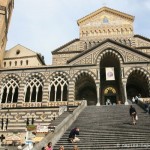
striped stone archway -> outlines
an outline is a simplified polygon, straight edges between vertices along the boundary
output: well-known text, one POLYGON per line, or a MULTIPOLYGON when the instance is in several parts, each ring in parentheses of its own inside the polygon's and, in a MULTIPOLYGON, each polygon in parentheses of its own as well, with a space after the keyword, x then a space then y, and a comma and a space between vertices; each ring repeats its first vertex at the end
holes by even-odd
POLYGON ((125 74, 125 78, 127 79, 126 91, 127 89, 127 96, 130 100, 133 97, 137 96, 135 95, 140 95, 142 97, 149 97, 150 95, 150 75, 148 71, 143 68, 139 67, 132 67, 134 68, 130 68, 125 74))
POLYGON ((75 83, 75 99, 77 100, 81 100, 85 99, 87 100, 87 104, 90 105, 96 105, 98 100, 97 95, 97 90, 95 80, 96 82, 96 75, 92 72, 89 70, 81 70, 77 72, 73 77, 73 79, 75 83))
POLYGON ((121 70, 121 65, 122 65, 124 61, 122 55, 120 53, 113 49, 106 49, 100 53, 97 59, 97 65, 99 66, 100 82, 100 94, 101 104, 105 105, 108 99, 111 101, 111 104, 124 103, 124 96, 123 98, 124 93, 122 85, 121 70), (114 79, 110 79, 106 78, 106 69, 109 69, 110 67, 113 71, 114 79), (106 89, 113 89, 117 92, 114 93, 114 92, 110 90, 109 92, 105 92, 106 89))

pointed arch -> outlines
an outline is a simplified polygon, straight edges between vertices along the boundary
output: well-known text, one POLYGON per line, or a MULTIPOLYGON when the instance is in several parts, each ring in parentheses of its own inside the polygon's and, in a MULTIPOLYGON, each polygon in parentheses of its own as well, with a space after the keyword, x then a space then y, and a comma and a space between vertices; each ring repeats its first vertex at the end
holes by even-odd
POLYGON ((43 88, 45 80, 45 77, 40 73, 32 73, 26 77, 24 81, 25 85, 25 94, 24 101, 27 102, 42 102, 43 88))
POLYGON ((10 74, 8 75, 2 79, 1 94, 1 103, 16 103, 18 100, 19 84, 20 86, 21 79, 18 75, 14 74, 10 74))
POLYGON ((57 72, 59 71, 55 72, 50 76, 49 80, 48 78, 49 86, 49 101, 67 101, 68 99, 68 89, 70 78, 70 76, 65 72, 61 71, 57 72))

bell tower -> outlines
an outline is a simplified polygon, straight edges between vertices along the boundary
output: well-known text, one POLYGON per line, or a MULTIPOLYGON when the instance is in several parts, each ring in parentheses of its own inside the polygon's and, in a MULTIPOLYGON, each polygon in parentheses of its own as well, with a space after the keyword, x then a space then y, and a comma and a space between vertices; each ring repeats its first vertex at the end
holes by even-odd
POLYGON ((14 6, 14 0, 0 0, 0 68, 4 65, 2 64, 5 50, 7 41, 7 35, 10 22, 12 14, 12 13, 14 6))

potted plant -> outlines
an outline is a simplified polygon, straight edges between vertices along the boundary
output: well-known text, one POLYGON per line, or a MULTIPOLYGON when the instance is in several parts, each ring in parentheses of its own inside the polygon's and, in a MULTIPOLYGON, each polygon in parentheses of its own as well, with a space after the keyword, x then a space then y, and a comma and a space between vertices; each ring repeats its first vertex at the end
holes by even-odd
POLYGON ((28 131, 32 131, 37 129, 35 128, 38 126, 34 125, 28 125, 27 128, 28 131))

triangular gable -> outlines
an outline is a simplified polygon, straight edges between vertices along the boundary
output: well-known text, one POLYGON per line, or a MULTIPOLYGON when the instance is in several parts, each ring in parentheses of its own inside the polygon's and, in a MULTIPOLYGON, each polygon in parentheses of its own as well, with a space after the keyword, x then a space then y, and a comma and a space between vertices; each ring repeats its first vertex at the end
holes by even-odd
POLYGON ((136 46, 136 48, 140 47, 141 48, 150 48, 150 39, 142 36, 140 35, 134 35, 136 46))
POLYGON ((52 54, 56 54, 62 52, 68 52, 68 49, 67 48, 71 46, 69 45, 77 44, 75 43, 81 41, 79 39, 75 39, 65 44, 51 52, 52 54))
POLYGON ((22 57, 35 56, 37 55, 37 53, 19 44, 17 45, 9 50, 8 49, 5 53, 4 59, 11 58, 18 58, 22 57))
MULTIPOLYGON (((91 25, 95 23, 95 25, 101 22, 102 22, 101 19, 106 16, 109 18, 110 18, 111 22, 111 23, 115 21, 115 23, 121 23, 123 22, 119 19, 129 20, 126 22, 133 22, 134 20, 134 16, 132 16, 128 14, 112 9, 107 7, 101 7, 103 8, 99 9, 96 11, 78 20, 77 22, 79 26, 83 24, 85 25, 83 26, 87 26, 91 24, 91 25), (109 14, 113 14, 113 16, 109 16, 109 14), (116 21, 116 20, 118 16, 118 21, 116 21), (114 15, 114 20, 113 18, 114 15)), ((122 23, 125 24, 125 21, 122 23)))
POLYGON ((150 55, 148 55, 144 53, 132 48, 117 42, 110 39, 108 39, 104 41, 95 46, 88 50, 83 52, 71 59, 67 61, 68 64, 75 65, 83 65, 88 64, 88 65, 92 64, 96 64, 97 59, 100 54, 101 53, 106 50, 110 49, 111 50, 118 51, 118 52, 121 56, 123 59, 124 63, 142 62, 150 62, 150 55))

